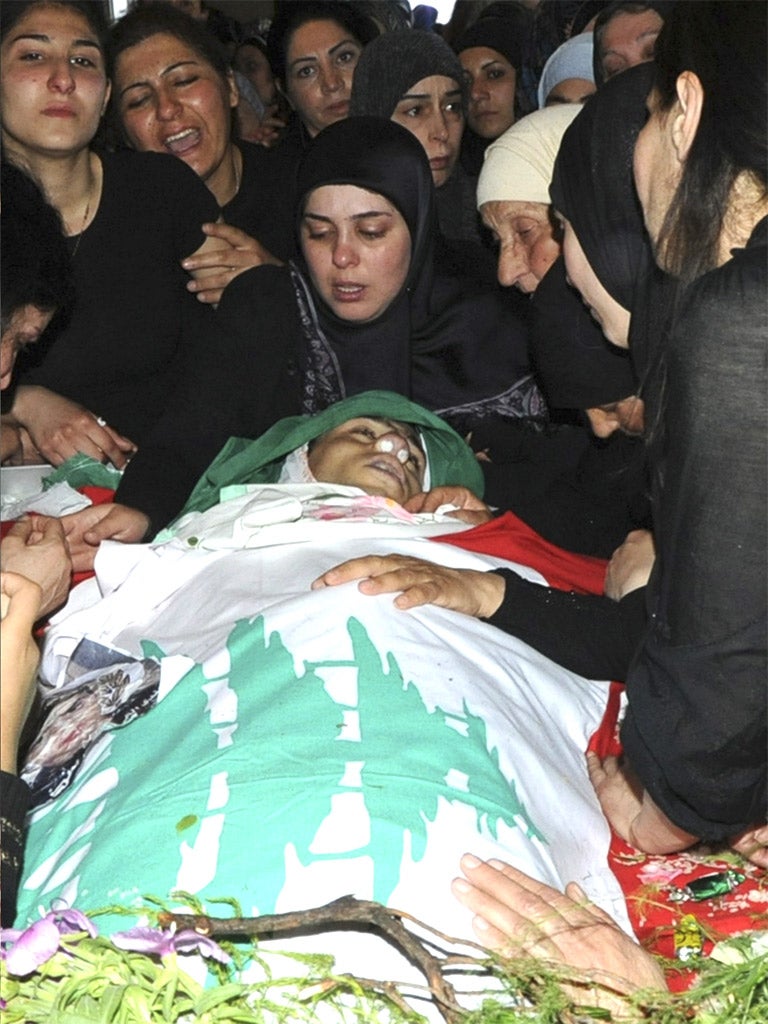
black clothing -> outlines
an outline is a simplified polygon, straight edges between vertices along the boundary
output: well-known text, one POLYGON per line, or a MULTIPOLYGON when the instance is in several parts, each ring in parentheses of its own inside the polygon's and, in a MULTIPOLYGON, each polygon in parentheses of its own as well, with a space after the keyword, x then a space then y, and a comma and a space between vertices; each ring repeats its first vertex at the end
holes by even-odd
POLYGON ((124 151, 102 155, 103 185, 101 200, 94 219, 85 232, 74 241, 73 276, 77 298, 66 326, 52 324, 39 343, 26 350, 18 360, 17 384, 37 384, 85 406, 141 447, 163 411, 194 351, 213 327, 213 315, 186 290, 188 275, 179 264, 205 241, 199 225, 218 218, 218 209, 213 197, 194 172, 176 158, 159 154, 124 151))
POLYGON ((221 210, 225 222, 239 228, 260 242, 273 256, 284 262, 291 258, 296 248, 294 225, 294 197, 290 179, 286 180, 283 167, 272 156, 271 151, 259 145, 238 140, 237 145, 242 155, 242 173, 238 192, 221 210))
POLYGON ((458 162, 448 181, 435 191, 437 216, 436 261, 444 272, 458 278, 469 278, 492 287, 497 285, 497 258, 488 241, 490 237, 485 238, 476 205, 477 176, 470 176, 458 162))
POLYGON ((646 100, 652 86, 655 70, 652 62, 630 68, 607 83, 587 100, 582 111, 565 131, 555 163, 550 190, 553 205, 571 224, 589 264, 606 291, 626 310, 631 310, 638 275, 651 254, 644 227, 643 214, 634 184, 633 157, 636 139, 647 118, 646 100))
POLYGON ((16 903, 25 843, 24 834, 24 819, 30 802, 31 794, 28 786, 16 776, 2 771, 0 777, 1 790, 0 845, 1 874, 0 887, 2 894, 2 928, 12 927, 16 912, 16 903))
POLYGON ((628 351, 610 343, 585 306, 578 292, 568 284, 564 259, 561 255, 545 274, 531 297, 532 317, 530 346, 532 363, 550 408, 584 410, 622 400, 639 393, 633 363, 628 351))
POLYGON ((651 443, 657 561, 648 589, 649 629, 627 679, 629 705, 621 736, 627 756, 652 799, 677 826, 705 839, 716 841, 766 819, 768 807, 767 724, 767 609, 766 509, 768 488, 766 344, 768 337, 768 219, 761 220, 748 243, 725 264, 695 281, 684 293, 664 351, 664 374, 656 379, 652 402, 660 404, 661 415, 651 443))
POLYGON ((495 570, 505 581, 505 595, 501 606, 487 622, 519 638, 565 668, 591 679, 624 680, 646 626, 645 595, 644 588, 633 591, 618 603, 603 595, 586 595, 549 588, 523 579, 512 570, 495 570))

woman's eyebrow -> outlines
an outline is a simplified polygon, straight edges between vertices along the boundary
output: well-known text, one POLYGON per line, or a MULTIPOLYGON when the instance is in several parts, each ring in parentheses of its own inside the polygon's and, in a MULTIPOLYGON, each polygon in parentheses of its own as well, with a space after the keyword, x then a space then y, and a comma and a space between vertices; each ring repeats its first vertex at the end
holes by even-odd
MULTIPOLYGON (((354 221, 372 218, 373 217, 392 217, 392 212, 384 210, 372 210, 365 211, 351 215, 350 219, 354 221)), ((329 223, 333 223, 334 218, 307 210, 302 217, 329 223)))
MULTIPOLYGON (((51 37, 43 33, 21 33, 13 38, 10 43, 14 44, 20 41, 28 40, 37 42, 52 43, 51 37)), ((102 52, 101 46, 94 40, 90 38, 79 38, 72 40, 71 45, 77 47, 91 47, 95 49, 100 53, 102 52)))
MULTIPOLYGON (((327 51, 328 55, 333 56, 342 47, 350 45, 359 45, 356 40, 350 37, 342 40, 327 51)), ((321 58, 316 54, 308 54, 308 55, 297 57, 290 64, 290 68, 294 68, 299 63, 317 61, 321 58)))
MULTIPOLYGON (((200 61, 192 60, 184 60, 173 64, 164 69, 160 73, 160 78, 164 77, 179 68, 189 66, 199 66, 200 61)), ((120 91, 121 96, 133 88, 143 87, 148 84, 148 80, 139 80, 128 85, 120 91)))

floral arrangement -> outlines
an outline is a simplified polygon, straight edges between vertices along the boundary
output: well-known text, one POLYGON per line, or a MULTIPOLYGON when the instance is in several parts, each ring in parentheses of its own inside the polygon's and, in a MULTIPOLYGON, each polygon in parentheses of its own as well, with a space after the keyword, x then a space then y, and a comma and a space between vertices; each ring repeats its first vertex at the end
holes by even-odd
MULTIPOLYGON (((87 915, 76 909, 54 909, 24 930, 3 930, 0 970, 0 1007, 4 1024, 284 1024, 304 1021, 415 1024, 425 1019, 407 1003, 394 982, 377 982, 334 973, 333 959, 325 955, 282 954, 296 962, 296 977, 272 977, 265 963, 263 982, 241 981, 244 964, 260 960, 258 943, 219 941, 199 929, 178 926, 189 918, 175 915, 153 903, 141 911, 156 923, 100 937, 93 919, 101 913, 137 914, 135 908, 112 907, 87 915), (191 953, 203 956, 211 969, 206 985, 195 980, 181 964, 191 953)), ((573 1024, 597 1020, 647 1021, 658 1024, 765 1024, 768 1019, 768 930, 720 942, 711 956, 696 965, 700 975, 694 988, 684 993, 638 993, 626 999, 626 1013, 616 1016, 597 1007, 574 1001, 574 992, 592 992, 593 982, 560 965, 537 960, 496 958, 486 953, 474 960, 477 975, 503 982, 501 987, 487 993, 480 1009, 469 1011, 438 999, 436 1004, 448 1024, 573 1024)), ((200 916, 211 933, 228 932, 228 923, 249 919, 217 919, 200 916)), ((201 916, 204 908, 185 893, 185 903, 201 916)), ((387 916, 393 912, 369 903, 387 916)))

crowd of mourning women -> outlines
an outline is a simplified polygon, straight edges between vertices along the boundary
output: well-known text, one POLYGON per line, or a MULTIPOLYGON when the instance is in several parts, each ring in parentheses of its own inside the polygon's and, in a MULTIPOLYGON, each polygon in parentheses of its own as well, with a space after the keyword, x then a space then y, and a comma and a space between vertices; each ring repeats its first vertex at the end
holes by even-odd
MULTIPOLYGON (((668 854, 703 840, 723 841, 768 867, 766 812, 766 347, 768 339, 766 292, 766 5, 761 2, 519 2, 459 4, 449 25, 438 25, 429 6, 358 0, 275 2, 272 22, 247 29, 201 3, 136 3, 111 27, 95 2, 2 0, 0 103, 2 122, 2 461, 61 464, 78 451, 124 471, 114 499, 56 521, 20 522, 3 546, 3 769, 12 772, 31 670, 30 625, 63 599, 68 569, 89 570, 102 540, 147 541, 179 514, 200 476, 230 436, 257 438, 284 417, 316 413, 370 388, 400 393, 446 420, 471 444, 485 480, 485 507, 464 488, 447 486, 417 498, 425 512, 448 500, 493 515, 510 509, 548 540, 574 553, 610 558, 604 596, 552 591, 505 571, 468 574, 397 556, 357 559, 329 571, 318 586, 360 578, 362 593, 401 592, 400 608, 430 601, 480 616, 583 675, 627 682, 622 760, 591 757, 588 771, 613 830, 641 851, 668 854)), ((513 872, 467 861, 454 892, 477 914, 482 941, 502 945, 540 905, 556 908, 562 922, 600 920, 608 961, 615 928, 573 901, 513 872)), ((544 942, 568 959, 578 955, 562 931, 544 942)), ((658 980, 642 960, 638 976, 658 980)))

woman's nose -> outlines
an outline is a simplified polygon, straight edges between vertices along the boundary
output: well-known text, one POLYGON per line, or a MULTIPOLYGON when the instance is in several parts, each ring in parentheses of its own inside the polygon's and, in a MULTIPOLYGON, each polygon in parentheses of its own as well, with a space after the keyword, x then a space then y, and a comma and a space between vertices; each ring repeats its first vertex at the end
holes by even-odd
POLYGON ((357 253, 353 242, 346 239, 338 239, 335 244, 333 250, 333 262, 336 267, 343 268, 357 264, 357 253))
POLYGON ((487 97, 488 93, 486 84, 479 75, 472 80, 470 90, 470 99, 472 102, 476 102, 487 97))
POLYGON ((171 121, 179 115, 181 105, 173 94, 167 90, 163 90, 158 94, 156 104, 156 115, 159 121, 171 121))
POLYGON ((529 262, 525 250, 521 247, 510 244, 501 246, 498 256, 497 269, 497 278, 500 284, 505 287, 510 287, 515 285, 521 277, 529 271, 529 262))
POLYGON ((326 69, 321 69, 320 74, 320 78, 321 88, 324 93, 332 93, 338 91, 344 85, 344 80, 342 75, 338 68, 332 66, 326 69))
POLYGON ((401 464, 405 464, 410 458, 410 451, 407 440, 396 431, 391 431, 381 435, 377 438, 374 446, 377 451, 388 454, 394 455, 401 464))
POLYGON ((430 136, 434 139, 442 141, 446 141, 449 135, 447 121, 444 112, 441 111, 432 117, 430 136))
POLYGON ((49 86, 56 91, 64 93, 69 93, 73 91, 75 87, 75 82, 73 74, 73 70, 68 58, 63 58, 56 61, 49 77, 49 86))

